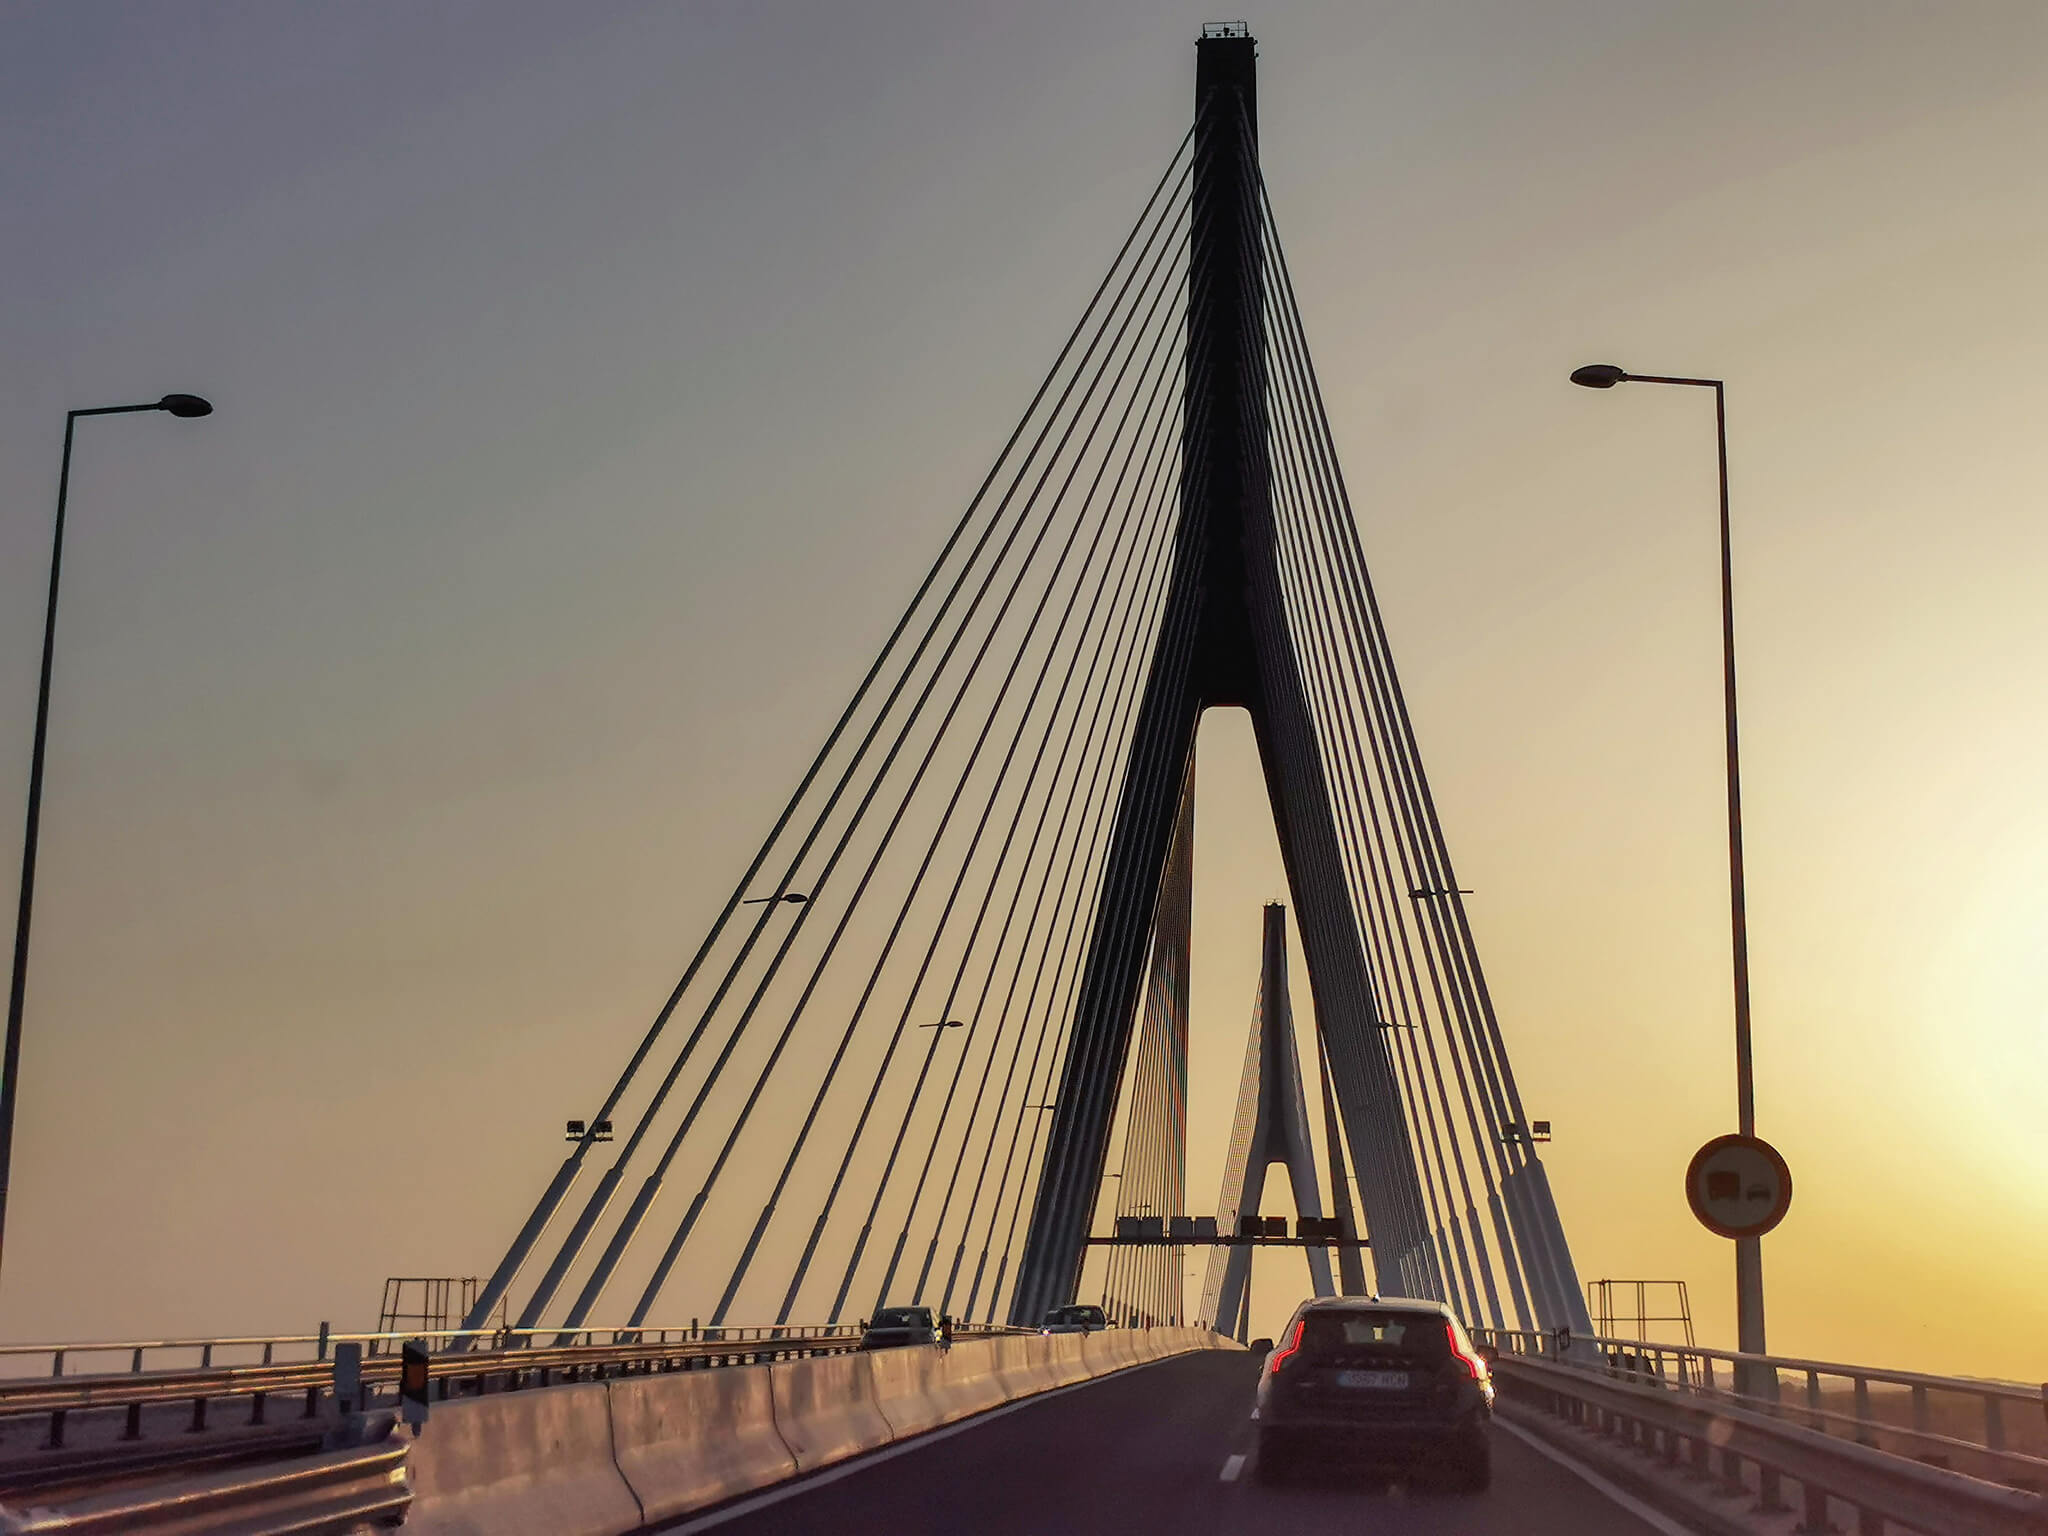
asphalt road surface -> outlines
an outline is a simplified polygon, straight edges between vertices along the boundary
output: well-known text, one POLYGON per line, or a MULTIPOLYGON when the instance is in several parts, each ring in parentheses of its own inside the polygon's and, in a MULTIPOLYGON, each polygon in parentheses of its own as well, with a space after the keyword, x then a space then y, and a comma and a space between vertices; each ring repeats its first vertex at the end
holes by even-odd
POLYGON ((722 1536, 851 1536, 855 1533, 971 1533, 975 1536, 1229 1536, 1413 1533, 1419 1536, 1667 1536, 1672 1526, 1646 1521, 1496 1423, 1493 1488, 1485 1494, 1454 1494, 1353 1476, 1328 1477, 1270 1489, 1255 1482, 1249 1414, 1260 1361, 1238 1352, 1208 1352, 1175 1358, 1034 1399, 735 1504, 724 1512, 688 1518, 665 1528, 672 1533, 716 1530, 722 1536))

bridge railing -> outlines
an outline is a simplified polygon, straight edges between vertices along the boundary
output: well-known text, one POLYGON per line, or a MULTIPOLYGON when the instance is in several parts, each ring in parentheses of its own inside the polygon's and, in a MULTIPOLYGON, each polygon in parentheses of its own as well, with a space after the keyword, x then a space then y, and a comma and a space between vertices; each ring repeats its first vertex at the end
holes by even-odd
MULTIPOLYGON (((331 1362, 335 1345, 355 1342, 367 1357, 395 1354, 401 1344, 422 1339, 444 1350, 455 1343, 496 1351, 533 1348, 539 1340, 552 1340, 559 1347, 635 1344, 664 1348, 672 1344, 759 1344, 793 1340, 856 1339, 861 1331, 859 1324, 701 1325, 694 1321, 684 1327, 585 1327, 570 1331, 546 1327, 338 1333, 324 1324, 314 1333, 43 1343, 0 1344, 0 1393, 16 1379, 44 1379, 123 1372, 130 1374, 308 1362, 331 1362)), ((954 1324, 955 1335, 978 1336, 1034 1331, 999 1324, 954 1324)))
MULTIPOLYGON (((1759 1514, 1799 1511, 1802 1531, 1906 1529, 1967 1536, 2039 1536, 2048 1531, 2048 1501, 2041 1494, 2048 1459, 1972 1447, 1965 1466, 1951 1466, 1947 1453, 1904 1454, 1812 1425, 1764 1399, 1711 1389, 1684 1390, 1625 1360, 1605 1371, 1556 1362, 1553 1350, 1532 1348, 1495 1354, 1494 1373, 1504 1400, 1621 1447, 1608 1466, 1623 1478, 1646 1475, 1645 1458, 1664 1463, 1670 1496, 1706 1511, 1710 1488, 1737 1499, 1754 1496, 1759 1514), (1844 1526, 1834 1518, 1846 1511, 1852 1523, 1844 1526)), ((1871 1378, 1910 1376, 1915 1373, 1870 1371, 1871 1378)), ((1725 1364, 1731 1353, 1716 1351, 1714 1357, 1725 1364)))
MULTIPOLYGON (((402 1342, 421 1338, 432 1346, 429 1371, 436 1397, 449 1397, 624 1375, 758 1363, 856 1350, 859 1325, 692 1326, 511 1331, 450 1329, 403 1333, 318 1333, 0 1346, 0 1458, 11 1464, 24 1457, 70 1463, 84 1456, 135 1458, 139 1442, 175 1432, 222 1430, 234 1438, 291 1440, 318 1435, 330 1410, 338 1345, 360 1345, 358 1409, 395 1390, 402 1342), (41 1421, 43 1431, 23 1437, 20 1426, 41 1421)), ((959 1328, 956 1335, 1002 1331, 959 1328)))
MULTIPOLYGON (((2048 1385, 1914 1372, 1838 1362, 1603 1337, 1593 1339, 1609 1378, 1725 1402, 1822 1432, 1940 1466, 1983 1452, 2048 1463, 2048 1385)), ((1543 1333, 1474 1329, 1475 1340, 1504 1354, 1543 1359, 1558 1358, 1555 1336, 1543 1333)))
POLYGON ((632 1341, 666 1345, 672 1342, 747 1343, 776 1339, 859 1335, 858 1325, 701 1326, 693 1321, 687 1326, 657 1328, 585 1327, 567 1333, 555 1328, 414 1330, 389 1332, 338 1332, 323 1324, 313 1333, 18 1344, 0 1344, 0 1381, 23 1377, 43 1378, 122 1371, 138 1373, 305 1361, 331 1361, 334 1345, 356 1342, 367 1356, 394 1353, 403 1342, 423 1339, 444 1348, 458 1341, 489 1349, 524 1348, 543 1338, 592 1344, 632 1341))

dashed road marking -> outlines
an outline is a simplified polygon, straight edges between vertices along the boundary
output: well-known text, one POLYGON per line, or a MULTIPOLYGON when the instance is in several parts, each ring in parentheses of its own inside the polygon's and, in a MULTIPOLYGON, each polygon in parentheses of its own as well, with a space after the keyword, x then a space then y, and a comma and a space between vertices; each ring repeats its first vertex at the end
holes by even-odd
POLYGON ((1244 1454, 1233 1454, 1224 1462, 1219 1479, 1224 1482, 1232 1482, 1238 1479, 1248 1457, 1244 1454))
POLYGON ((1518 1425, 1496 1418, 1494 1423, 1543 1456, 1571 1472, 1619 1506, 1643 1521, 1662 1536, 1693 1536, 1691 1528, 1681 1524, 1621 1488, 1588 1465, 1518 1425))

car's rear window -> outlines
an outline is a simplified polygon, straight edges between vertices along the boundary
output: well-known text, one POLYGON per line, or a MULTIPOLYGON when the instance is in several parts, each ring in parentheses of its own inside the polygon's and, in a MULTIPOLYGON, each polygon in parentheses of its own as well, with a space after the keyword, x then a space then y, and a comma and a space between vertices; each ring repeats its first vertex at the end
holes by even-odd
POLYGON ((932 1325, 928 1309, 918 1308, 898 1308, 879 1311, 874 1316, 872 1325, 876 1327, 923 1327, 932 1325))
POLYGON ((1052 1320, 1057 1323, 1067 1324, 1098 1325, 1104 1321, 1104 1315, 1100 1307, 1077 1305, 1056 1309, 1052 1315, 1052 1320))
POLYGON ((1449 1357, 1450 1345, 1446 1320, 1441 1315, 1332 1309, 1305 1313, 1301 1349, 1304 1357, 1312 1360, 1401 1357, 1437 1362, 1449 1357))

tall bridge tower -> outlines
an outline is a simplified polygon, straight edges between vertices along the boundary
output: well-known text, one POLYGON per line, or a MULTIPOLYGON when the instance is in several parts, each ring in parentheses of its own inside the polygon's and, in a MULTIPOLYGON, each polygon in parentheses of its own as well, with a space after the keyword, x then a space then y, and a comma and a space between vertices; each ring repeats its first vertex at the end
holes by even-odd
POLYGON ((1251 715, 1345 1129, 1367 1178, 1359 1181, 1382 1293, 1443 1294, 1389 1050, 1380 1032, 1356 914, 1346 887, 1327 779, 1287 618, 1276 557, 1268 421, 1262 218, 1257 179, 1256 41, 1241 35, 1206 35, 1198 42, 1192 220, 1189 250, 1188 351, 1209 365, 1191 380, 1184 407, 1184 488, 1170 593, 1137 724, 1011 1318, 1028 1322, 1069 1297, 1078 1282, 1178 806, 1191 781, 1198 718, 1210 706, 1241 706, 1251 715), (1186 629, 1195 634, 1192 647, 1172 643, 1186 629))
MULTIPOLYGON (((1322 1217, 1296 1033, 1289 999, 1285 906, 1274 902, 1263 910, 1261 976, 1216 1214, 1219 1233, 1235 1232, 1240 1217, 1259 1214, 1268 1171, 1275 1164, 1285 1167, 1298 1216, 1322 1217)), ((1212 1249, 1198 1315, 1220 1330, 1244 1339, 1252 1252, 1247 1246, 1212 1249)), ((1333 1292, 1329 1255, 1320 1248, 1304 1248, 1313 1294, 1325 1297, 1333 1292)), ((1343 1177, 1340 1142, 1331 1142, 1332 1187, 1341 1197, 1343 1177)), ((1347 1293, 1364 1288, 1347 1283, 1347 1293)))

